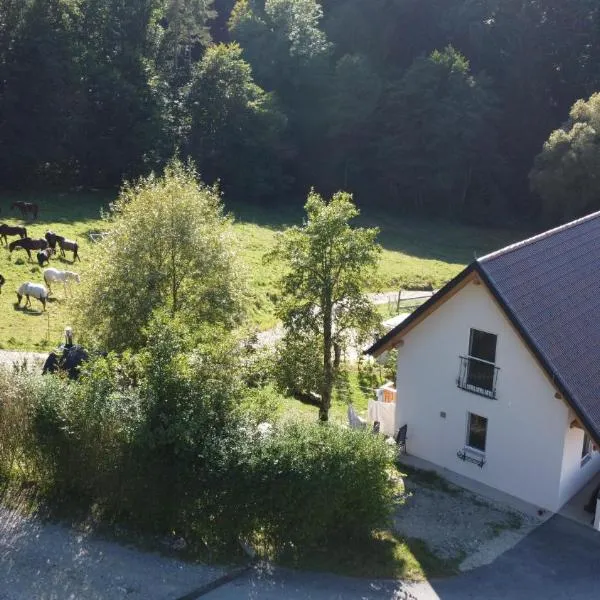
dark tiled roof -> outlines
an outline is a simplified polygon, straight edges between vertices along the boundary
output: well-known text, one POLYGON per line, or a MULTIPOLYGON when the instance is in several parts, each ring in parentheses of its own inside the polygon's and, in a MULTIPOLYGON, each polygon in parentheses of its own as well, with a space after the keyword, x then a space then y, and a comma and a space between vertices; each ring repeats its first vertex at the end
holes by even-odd
POLYGON ((367 352, 375 355, 391 343, 409 326, 459 284, 474 270, 487 285, 542 366, 555 383, 595 441, 600 446, 600 211, 505 248, 476 260, 408 318, 375 343, 367 352))
POLYGON ((513 245, 477 260, 478 270, 547 371, 552 376, 578 416, 596 440, 600 442, 600 216, 599 212, 513 245))

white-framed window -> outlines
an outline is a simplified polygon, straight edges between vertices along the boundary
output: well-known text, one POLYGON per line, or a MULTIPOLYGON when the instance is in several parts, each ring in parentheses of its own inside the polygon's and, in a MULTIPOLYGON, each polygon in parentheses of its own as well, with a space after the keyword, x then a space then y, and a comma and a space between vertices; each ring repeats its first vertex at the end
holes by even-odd
POLYGON ((581 466, 585 465, 591 458, 592 453, 593 449, 593 445, 591 440, 589 436, 584 432, 582 448, 581 457, 581 466))
POLYGON ((466 449, 474 451, 478 453, 485 454, 486 450, 487 436, 488 418, 472 413, 468 413, 467 420, 466 449))

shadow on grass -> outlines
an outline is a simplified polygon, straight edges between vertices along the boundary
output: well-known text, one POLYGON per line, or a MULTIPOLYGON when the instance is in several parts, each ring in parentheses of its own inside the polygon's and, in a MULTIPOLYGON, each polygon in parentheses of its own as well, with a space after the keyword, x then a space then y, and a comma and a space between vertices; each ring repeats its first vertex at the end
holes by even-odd
POLYGON ((297 556, 283 555, 275 557, 275 562, 283 566, 314 571, 326 572, 355 577, 385 579, 401 579, 413 581, 420 581, 426 578, 438 578, 452 576, 458 572, 459 559, 445 560, 435 555, 421 539, 404 539, 389 531, 377 531, 369 538, 345 539, 341 542, 318 547, 297 556))
POLYGON ((20 306, 15 302, 13 306, 15 311, 19 311, 26 315, 31 316, 39 317, 44 315, 47 313, 42 309, 41 304, 39 309, 31 307, 20 306))
POLYGON ((0 196, 0 214, 2 219, 19 221, 28 227, 60 223, 70 224, 76 222, 96 221, 100 219, 100 212, 101 208, 107 209, 109 203, 117 197, 117 191, 104 190, 97 192, 3 192, 0 196), (10 204, 16 200, 38 203, 40 210, 38 218, 34 220, 28 219, 24 220, 17 211, 10 211, 10 204))

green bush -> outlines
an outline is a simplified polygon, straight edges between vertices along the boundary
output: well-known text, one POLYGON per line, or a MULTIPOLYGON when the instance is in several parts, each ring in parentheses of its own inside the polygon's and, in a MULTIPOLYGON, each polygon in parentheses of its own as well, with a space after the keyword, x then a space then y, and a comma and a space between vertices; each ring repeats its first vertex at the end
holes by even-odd
POLYGON ((364 538, 387 522, 394 492, 387 476, 394 461, 389 448, 378 436, 327 425, 274 425, 270 431, 258 430, 257 423, 273 418, 278 395, 272 387, 248 389, 232 374, 230 359, 234 354, 225 342, 214 341, 190 351, 174 325, 157 320, 155 329, 148 332, 149 345, 141 355, 99 358, 89 363, 76 383, 56 376, 39 376, 0 370, 0 470, 9 477, 20 471, 51 499, 65 497, 82 505, 99 507, 104 517, 126 523, 130 527, 163 534, 175 531, 192 545, 233 548, 240 536, 254 543, 271 556, 291 552, 296 555, 310 551, 313 546, 364 538))
POLYGON ((271 434, 246 434, 233 447, 225 479, 221 481, 221 502, 220 521, 266 548, 271 553, 292 551, 302 553, 317 545, 339 542, 349 538, 365 538, 376 528, 386 525, 392 505, 393 489, 388 477, 394 460, 389 448, 382 439, 369 433, 343 429, 335 425, 307 424, 294 424, 275 428, 271 434))

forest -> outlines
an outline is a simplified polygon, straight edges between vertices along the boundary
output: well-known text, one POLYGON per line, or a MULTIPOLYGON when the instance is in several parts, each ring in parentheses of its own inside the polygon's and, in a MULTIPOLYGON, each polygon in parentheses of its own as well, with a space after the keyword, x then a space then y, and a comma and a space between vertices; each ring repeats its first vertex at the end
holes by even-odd
POLYGON ((340 188, 353 193, 359 206, 480 224, 557 222, 600 207, 594 168, 600 163, 595 123, 600 123, 600 100, 592 94, 600 89, 600 4, 594 0, 204 0, 0 0, 0 182, 5 189, 42 188, 116 188, 124 178, 134 178, 163 167, 172 156, 192 159, 206 182, 218 181, 226 199, 265 206, 300 205, 312 186, 328 196, 340 188))

